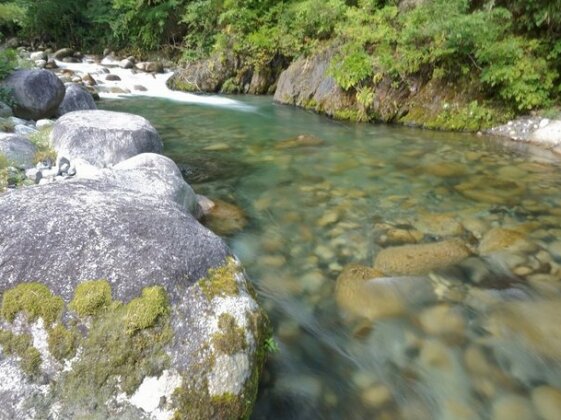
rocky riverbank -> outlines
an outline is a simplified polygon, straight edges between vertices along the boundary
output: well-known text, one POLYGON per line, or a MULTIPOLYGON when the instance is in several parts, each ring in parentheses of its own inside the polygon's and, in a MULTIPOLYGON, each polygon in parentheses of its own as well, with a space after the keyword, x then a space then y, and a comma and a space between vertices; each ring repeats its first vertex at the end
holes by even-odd
POLYGON ((551 148, 561 143, 561 136, 556 126, 559 122, 537 117, 522 117, 491 129, 486 128, 498 122, 508 122, 511 116, 510 112, 496 108, 486 108, 479 100, 480 93, 469 86, 431 79, 421 74, 408 80, 406 84, 397 84, 387 77, 380 77, 376 79, 369 95, 363 97, 352 89, 347 91, 338 86, 329 70, 330 63, 337 49, 327 48, 314 55, 297 59, 291 63, 277 61, 270 66, 265 75, 245 68, 233 58, 215 57, 189 64, 184 69, 178 69, 168 81, 169 88, 190 92, 209 93, 225 93, 274 94, 274 100, 281 104, 292 105, 317 112, 339 120, 393 123, 416 127, 443 130, 481 132, 520 141, 525 141, 551 148))
POLYGON ((95 110, 92 95, 75 83, 66 86, 48 70, 19 70, 2 82, 13 91, 15 107, 2 106, 3 122, 10 132, 0 135, 1 169, 9 190, 0 195, 0 292, 2 296, 0 330, 0 418, 70 418, 83 417, 164 419, 173 418, 246 418, 251 411, 266 350, 264 341, 269 337, 267 320, 237 259, 220 238, 197 221, 212 205, 194 193, 173 161, 161 155, 162 139, 146 119, 130 114, 95 110))

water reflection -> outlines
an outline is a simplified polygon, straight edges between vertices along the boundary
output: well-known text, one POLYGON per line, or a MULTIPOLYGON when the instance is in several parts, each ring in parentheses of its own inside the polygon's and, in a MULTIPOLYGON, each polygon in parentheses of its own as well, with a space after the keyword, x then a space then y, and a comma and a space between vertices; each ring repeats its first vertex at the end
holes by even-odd
POLYGON ((164 138, 166 152, 180 164, 198 192, 242 207, 249 223, 227 239, 255 282, 272 320, 281 351, 272 355, 264 375, 254 418, 297 419, 425 419, 558 419, 561 412, 561 183, 559 163, 544 151, 529 153, 528 146, 510 145, 486 138, 380 126, 341 124, 303 111, 272 105, 268 98, 246 98, 259 111, 253 114, 142 99, 105 103, 106 108, 134 111, 152 120, 164 138))

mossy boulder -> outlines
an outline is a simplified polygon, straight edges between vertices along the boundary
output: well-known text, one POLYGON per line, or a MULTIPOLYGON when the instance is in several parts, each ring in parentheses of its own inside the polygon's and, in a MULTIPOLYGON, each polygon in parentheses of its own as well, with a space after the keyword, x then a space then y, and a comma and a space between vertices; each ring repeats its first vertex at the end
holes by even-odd
POLYGON ((0 197, 0 281, 0 377, 7 378, 0 386, 0 418, 117 418, 152 419, 247 418, 251 412, 265 355, 265 341, 269 334, 267 321, 241 268, 222 240, 199 223, 174 200, 143 194, 96 179, 77 179, 69 181, 22 189, 0 197))

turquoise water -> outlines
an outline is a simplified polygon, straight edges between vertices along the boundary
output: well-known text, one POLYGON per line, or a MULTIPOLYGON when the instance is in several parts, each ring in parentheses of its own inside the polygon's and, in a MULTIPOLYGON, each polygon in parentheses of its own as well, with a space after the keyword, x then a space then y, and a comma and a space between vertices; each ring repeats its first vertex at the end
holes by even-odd
POLYGON ((137 113, 149 119, 162 135, 166 154, 175 160, 197 192, 240 207, 248 220, 225 238, 245 266, 272 321, 279 351, 271 355, 264 374, 253 418, 296 419, 466 419, 561 418, 561 212, 561 165, 549 153, 489 138, 395 127, 336 122, 315 114, 272 103, 271 98, 243 97, 238 107, 217 107, 138 98, 102 102, 101 108, 137 113))

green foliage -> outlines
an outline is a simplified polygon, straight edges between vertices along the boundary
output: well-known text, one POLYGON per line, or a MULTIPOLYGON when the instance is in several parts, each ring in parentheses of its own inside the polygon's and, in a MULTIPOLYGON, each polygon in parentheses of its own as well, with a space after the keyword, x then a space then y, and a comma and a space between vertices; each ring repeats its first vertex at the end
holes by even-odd
POLYGON ((264 348, 267 353, 276 353, 280 351, 279 345, 278 344, 275 339, 271 336, 264 341, 264 348))
MULTIPOLYGON (((16 51, 12 49, 5 49, 0 51, 0 80, 4 79, 7 76, 16 68, 18 64, 18 60, 16 51)), ((2 96, 0 93, 0 100, 2 100, 2 96)))
POLYGON ((372 58, 366 51, 356 48, 353 44, 340 54, 333 58, 329 71, 339 86, 346 90, 358 86, 368 78, 373 76, 375 70, 372 62, 372 58))
POLYGON ((138 48, 146 50, 156 49, 166 38, 171 23, 176 16, 177 9, 181 2, 178 0, 113 0, 113 6, 115 13, 115 17, 110 23, 114 36, 123 44, 128 43, 138 48))
POLYGON ((14 32, 19 25, 24 21, 25 17, 25 9, 19 5, 14 2, 6 2, 0 1, 0 42, 2 42, 5 34, 10 34, 14 32))
POLYGON ((346 90, 363 86, 367 77, 375 71, 369 67, 369 58, 377 69, 400 83, 412 75, 427 74, 436 78, 457 81, 477 75, 480 83, 488 88, 490 98, 497 95, 507 106, 523 111, 547 105, 555 91, 554 86, 559 77, 554 60, 561 55, 561 46, 546 39, 534 39, 517 35, 513 29, 515 19, 509 10, 498 7, 473 9, 470 0, 433 0, 406 12, 401 12, 394 6, 377 7, 370 2, 360 1, 358 6, 349 8, 346 19, 337 26, 337 35, 345 41, 340 54, 335 56, 332 63, 331 72, 338 84, 346 90))

